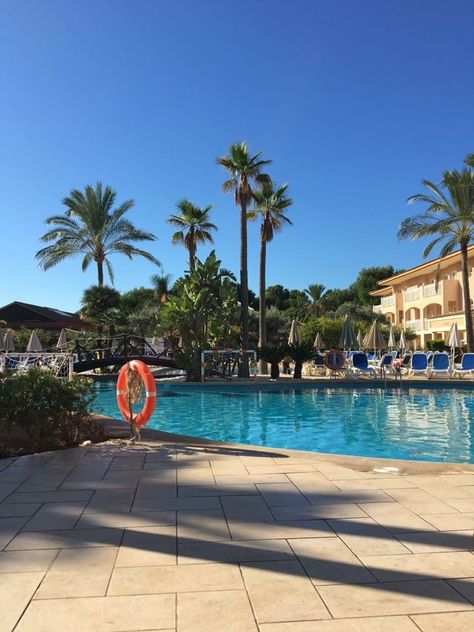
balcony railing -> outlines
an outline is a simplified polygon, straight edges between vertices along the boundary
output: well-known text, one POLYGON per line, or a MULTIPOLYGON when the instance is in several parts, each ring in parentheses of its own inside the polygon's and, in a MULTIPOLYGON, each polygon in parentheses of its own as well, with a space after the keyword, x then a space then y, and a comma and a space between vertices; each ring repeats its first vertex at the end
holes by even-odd
POLYGON ((439 295, 441 294, 441 287, 440 283, 431 283, 433 284, 425 285, 423 288, 423 297, 429 297, 439 295))
POLYGON ((405 290, 405 301, 408 302, 418 300, 421 298, 421 292, 419 288, 415 288, 417 289, 409 289, 405 290))
POLYGON ((380 304, 373 306, 373 312, 377 314, 378 314, 382 313, 382 305, 380 304))
POLYGON ((395 296, 393 295, 385 297, 383 297, 381 299, 381 306, 383 307, 387 307, 394 306, 395 304, 395 296))
POLYGON ((420 318, 416 320, 407 320, 405 323, 405 327, 409 329, 411 329, 415 331, 421 331, 421 326, 422 322, 420 318))

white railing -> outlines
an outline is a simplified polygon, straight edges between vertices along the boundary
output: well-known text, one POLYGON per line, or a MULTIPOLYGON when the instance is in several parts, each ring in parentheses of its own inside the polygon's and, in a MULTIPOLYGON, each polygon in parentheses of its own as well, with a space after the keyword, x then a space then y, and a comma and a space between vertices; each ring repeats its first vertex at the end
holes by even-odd
POLYGON ((421 294, 420 289, 416 288, 417 289, 409 289, 405 290, 405 301, 408 302, 418 300, 421 298, 421 294))
POLYGON ((57 377, 72 377, 73 371, 73 357, 71 353, 31 352, 22 353, 13 351, 11 352, 0 353, 0 371, 4 373, 12 372, 23 373, 34 368, 49 371, 57 377))
POLYGON ((431 329, 430 322, 430 320, 426 318, 425 318, 423 322, 423 324, 424 330, 428 330, 431 329))
POLYGON ((429 297, 439 295, 441 294, 441 290, 440 285, 439 283, 432 283, 423 287, 423 297, 429 297))
POLYGON ((382 313, 382 305, 380 304, 373 306, 373 312, 377 314, 378 314, 382 313))
POLYGON ((381 306, 384 307, 389 307, 395 305, 395 297, 393 294, 392 296, 384 297, 381 298, 381 306))
POLYGON ((421 329, 421 321, 422 320, 419 319, 415 320, 407 320, 405 323, 405 327, 416 331, 420 331, 421 329))

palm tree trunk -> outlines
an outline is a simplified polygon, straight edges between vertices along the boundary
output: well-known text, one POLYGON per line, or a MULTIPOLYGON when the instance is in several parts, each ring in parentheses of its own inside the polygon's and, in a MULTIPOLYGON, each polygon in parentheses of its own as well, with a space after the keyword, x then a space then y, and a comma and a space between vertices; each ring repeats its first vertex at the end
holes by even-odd
MULTIPOLYGON (((261 240, 260 257, 259 284, 259 340, 258 345, 260 349, 266 345, 266 302, 265 298, 266 288, 266 241, 263 237, 261 240)), ((259 370, 260 374, 268 374, 268 366, 266 361, 260 358, 259 365, 259 370)))
POLYGON ((196 244, 195 242, 194 229, 192 226, 190 229, 191 237, 190 236, 189 250, 189 262, 190 272, 193 272, 195 269, 196 244))
POLYGON ((97 261, 98 279, 98 286, 101 287, 104 285, 103 263, 103 262, 104 261, 97 261))
MULTIPOLYGON (((241 204, 240 230, 241 236, 240 265, 240 279, 241 325, 241 347, 246 351, 249 346, 249 328, 248 305, 248 277, 247 254, 247 202, 242 199, 241 204)), ((249 367, 248 356, 244 354, 240 368, 240 377, 249 378, 249 367)))
POLYGON ((463 296, 465 320, 466 329, 467 351, 471 353, 474 349, 473 330, 473 324, 470 293, 468 266, 468 243, 464 241, 461 245, 461 260, 462 274, 463 296))

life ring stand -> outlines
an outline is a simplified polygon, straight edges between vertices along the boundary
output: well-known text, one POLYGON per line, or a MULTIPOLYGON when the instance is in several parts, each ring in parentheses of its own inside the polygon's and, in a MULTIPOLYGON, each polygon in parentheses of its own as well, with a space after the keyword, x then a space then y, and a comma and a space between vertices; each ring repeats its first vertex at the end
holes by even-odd
POLYGON ((138 428, 145 425, 149 420, 155 408, 156 402, 156 386, 155 381, 147 365, 143 362, 139 360, 131 360, 121 368, 118 376, 116 390, 117 403, 121 413, 125 420, 138 428), (146 396, 145 403, 142 409, 137 415, 133 416, 133 410, 130 410, 127 394, 127 376, 129 369, 139 375, 144 383, 146 396))
POLYGON ((331 349, 325 354, 324 359, 324 363, 327 368, 332 371, 340 371, 344 366, 346 362, 346 358, 343 352, 335 349, 331 349))

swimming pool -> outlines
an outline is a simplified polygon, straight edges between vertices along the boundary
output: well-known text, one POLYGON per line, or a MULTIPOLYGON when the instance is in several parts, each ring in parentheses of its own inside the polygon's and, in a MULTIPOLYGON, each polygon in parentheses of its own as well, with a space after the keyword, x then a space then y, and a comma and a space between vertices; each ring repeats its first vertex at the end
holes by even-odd
MULTIPOLYGON (((355 386, 273 385, 261 386, 163 384, 158 384, 157 407, 147 427, 174 433, 222 441, 280 448, 296 449, 337 454, 416 460, 474 463, 474 392, 467 384, 465 388, 386 388, 368 387, 364 384, 355 386)), ((102 414, 120 418, 115 400, 115 381, 96 383, 97 395, 95 411, 102 414)))

